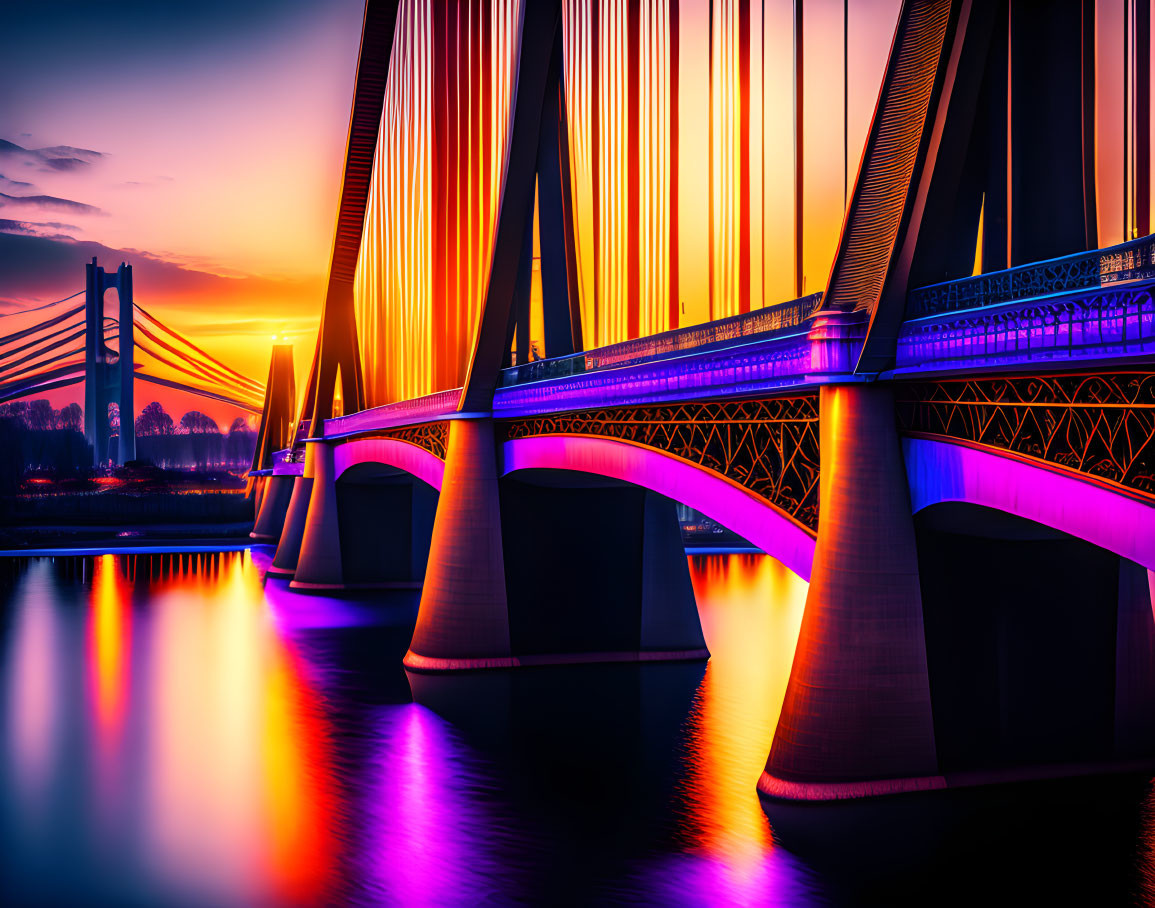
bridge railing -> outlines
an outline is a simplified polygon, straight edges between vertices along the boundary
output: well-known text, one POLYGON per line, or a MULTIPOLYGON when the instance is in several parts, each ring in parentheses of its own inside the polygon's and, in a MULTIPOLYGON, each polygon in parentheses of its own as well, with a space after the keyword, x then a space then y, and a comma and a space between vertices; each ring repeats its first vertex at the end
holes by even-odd
POLYGON ((1046 261, 918 288, 908 294, 906 315, 908 319, 1100 287, 1129 281, 1155 279, 1155 237, 1149 236, 1111 247, 1074 254, 1046 261))
POLYGON ((821 303, 822 293, 815 294, 705 324, 679 329, 603 347, 568 356, 549 358, 505 369, 502 373, 501 386, 506 387, 650 361, 691 350, 699 350, 741 339, 755 339, 798 328, 811 316, 821 303))
POLYGON ((462 389, 456 388, 408 400, 401 401, 325 420, 323 436, 327 438, 339 437, 366 431, 427 421, 455 413, 462 389))

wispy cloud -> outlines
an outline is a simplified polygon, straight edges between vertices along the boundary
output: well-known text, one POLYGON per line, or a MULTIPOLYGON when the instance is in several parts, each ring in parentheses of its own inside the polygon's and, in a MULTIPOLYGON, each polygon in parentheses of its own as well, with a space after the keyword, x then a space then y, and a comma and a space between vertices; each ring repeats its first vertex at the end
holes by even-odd
POLYGON ((0 173, 0 186, 11 189, 14 188, 25 188, 29 189, 34 187, 33 183, 11 179, 0 173))
POLYGON ((40 237, 50 239, 72 241, 75 237, 59 231, 68 231, 73 234, 79 230, 77 226, 59 222, 34 222, 9 219, 0 219, 0 233, 6 233, 40 237))
POLYGON ((52 211, 65 211, 78 214, 105 215, 102 209, 82 202, 45 195, 19 196, 0 192, 0 209, 8 207, 25 208, 52 211))
POLYGON ((30 149, 5 140, 0 140, 0 160, 6 160, 20 163, 27 167, 33 167, 43 172, 67 172, 85 169, 107 155, 97 151, 69 146, 53 146, 36 149, 30 149))

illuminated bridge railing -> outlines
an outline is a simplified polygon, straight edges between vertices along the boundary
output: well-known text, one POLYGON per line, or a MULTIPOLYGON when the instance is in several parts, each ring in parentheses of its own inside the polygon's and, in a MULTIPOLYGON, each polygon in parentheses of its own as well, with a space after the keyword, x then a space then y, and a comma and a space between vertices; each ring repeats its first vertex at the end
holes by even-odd
POLYGON ((811 316, 821 303, 822 293, 816 293, 798 299, 708 323, 628 341, 568 356, 551 358, 503 369, 501 387, 510 387, 545 380, 573 376, 604 369, 617 368, 656 360, 690 351, 704 351, 714 346, 732 343, 739 340, 755 340, 771 338, 776 334, 798 329, 811 316))
POLYGON ((415 399, 401 401, 325 420, 324 433, 325 438, 340 437, 393 427, 426 422, 454 414, 460 398, 461 388, 438 392, 415 399))
POLYGON ((911 291, 908 296, 906 319, 915 319, 927 316, 1103 287, 1126 282, 1155 279, 1155 237, 1149 236, 1115 246, 933 285, 911 291))

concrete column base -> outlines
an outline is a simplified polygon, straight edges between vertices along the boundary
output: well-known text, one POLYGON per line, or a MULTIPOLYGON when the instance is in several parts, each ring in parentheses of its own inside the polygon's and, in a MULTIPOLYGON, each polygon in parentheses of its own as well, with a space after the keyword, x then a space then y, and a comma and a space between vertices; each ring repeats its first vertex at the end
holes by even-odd
POLYGON ((1120 559, 1116 645, 1115 725, 1115 754, 1117 758, 1155 757, 1155 613, 1153 609, 1153 574, 1140 565, 1125 559, 1120 559))
POLYGON ((783 708, 759 791, 770 797, 810 800, 874 795, 944 786, 939 773, 927 665, 917 554, 908 486, 896 430, 892 395, 887 387, 864 385, 824 386, 820 393, 821 435, 820 521, 811 582, 783 708))
POLYGON ((416 670, 449 670, 500 667, 512 665, 498 475, 493 423, 489 418, 473 420, 458 419, 450 423, 444 476, 434 523, 429 558, 416 626, 404 666, 416 670))
POLYGON ((274 475, 260 478, 263 487, 260 492, 260 500, 253 530, 249 534, 252 539, 261 542, 277 542, 281 536, 296 477, 288 475, 274 475))
POLYGON ((333 445, 324 442, 309 441, 307 457, 312 457, 313 478, 305 522, 291 588, 309 590, 341 589, 343 585, 342 555, 338 516, 333 445))
POLYGON ((295 477, 283 529, 273 561, 267 570, 266 575, 280 577, 292 577, 295 572, 306 522, 313 479, 311 475, 295 477))
POLYGON ((404 663, 409 670, 429 672, 579 663, 708 659, 673 503, 653 493, 616 483, 589 483, 583 474, 553 474, 523 481, 513 476, 499 479, 491 424, 487 421, 454 422, 417 627, 404 663))

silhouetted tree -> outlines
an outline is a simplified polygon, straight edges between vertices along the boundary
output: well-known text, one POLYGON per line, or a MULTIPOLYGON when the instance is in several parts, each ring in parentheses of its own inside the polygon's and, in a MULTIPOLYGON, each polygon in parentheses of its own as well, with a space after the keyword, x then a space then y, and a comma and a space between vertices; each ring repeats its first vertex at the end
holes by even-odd
POLYGON ((28 404, 24 401, 14 401, 9 405, 9 415, 20 422, 21 426, 28 427, 28 404))
POLYGON ((34 431, 45 431, 54 428, 56 420, 56 414, 48 399, 38 399, 31 402, 28 409, 27 421, 28 427, 34 431))
POLYGON ((175 427, 171 417, 159 402, 153 401, 144 407, 140 415, 136 420, 135 424, 137 436, 162 435, 175 435, 175 427))
POLYGON ((202 412, 196 410, 187 412, 181 417, 180 425, 186 434, 219 434, 219 427, 213 419, 202 412))
POLYGON ((81 408, 77 403, 73 402, 62 408, 59 413, 57 424, 60 429, 76 431, 81 430, 83 423, 83 412, 81 408))
POLYGON ((224 452, 226 462, 233 465, 243 465, 251 462, 256 444, 256 435, 251 429, 245 417, 236 417, 230 425, 225 442, 224 452))

